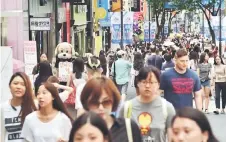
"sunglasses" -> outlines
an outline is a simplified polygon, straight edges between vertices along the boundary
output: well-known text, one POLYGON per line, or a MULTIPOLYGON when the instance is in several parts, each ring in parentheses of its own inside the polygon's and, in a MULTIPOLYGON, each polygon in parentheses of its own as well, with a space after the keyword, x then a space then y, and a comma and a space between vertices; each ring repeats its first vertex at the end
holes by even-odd
POLYGON ((99 108, 100 107, 100 103, 104 108, 108 108, 112 106, 113 102, 113 101, 109 99, 110 100, 105 100, 101 102, 94 101, 90 101, 88 104, 89 107, 92 108, 99 108))

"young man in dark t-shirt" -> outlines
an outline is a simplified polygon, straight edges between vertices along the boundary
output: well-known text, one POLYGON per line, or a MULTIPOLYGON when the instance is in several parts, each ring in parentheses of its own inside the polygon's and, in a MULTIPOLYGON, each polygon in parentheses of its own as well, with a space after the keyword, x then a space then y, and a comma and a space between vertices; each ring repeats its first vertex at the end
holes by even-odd
POLYGON ((199 78, 197 74, 193 71, 189 69, 188 68, 188 63, 189 59, 186 50, 182 49, 180 49, 176 52, 175 59, 175 67, 168 70, 163 73, 162 72, 160 83, 160 89, 164 91, 164 96, 166 100, 172 103, 176 110, 177 109, 184 107, 193 107, 193 102, 192 95, 194 92, 196 108, 200 110, 202 109, 202 96, 201 83, 199 78))

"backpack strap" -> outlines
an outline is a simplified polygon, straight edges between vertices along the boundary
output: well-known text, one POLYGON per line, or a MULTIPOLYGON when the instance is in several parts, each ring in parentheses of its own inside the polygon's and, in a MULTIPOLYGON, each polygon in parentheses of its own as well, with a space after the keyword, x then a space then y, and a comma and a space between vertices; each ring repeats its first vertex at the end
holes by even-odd
POLYGON ((127 131, 128 142, 133 142, 132 132, 131 123, 131 119, 129 118, 125 118, 126 129, 127 131))
POLYGON ((167 105, 167 101, 163 98, 161 98, 162 104, 162 109, 165 121, 166 121, 168 116, 167 105))
POLYGON ((124 107, 124 118, 131 118, 132 110, 132 105, 131 101, 126 101, 124 107))

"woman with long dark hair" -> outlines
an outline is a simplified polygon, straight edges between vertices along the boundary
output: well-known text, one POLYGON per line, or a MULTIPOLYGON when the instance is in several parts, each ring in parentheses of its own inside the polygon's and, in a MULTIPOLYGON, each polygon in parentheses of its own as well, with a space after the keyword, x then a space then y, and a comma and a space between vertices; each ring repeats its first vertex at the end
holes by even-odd
POLYGON ((42 53, 40 56, 39 61, 38 59, 38 63, 33 69, 32 74, 35 75, 39 73, 40 69, 39 63, 45 61, 49 60, 47 58, 47 54, 46 53, 42 53))
POLYGON ((31 142, 63 142, 68 141, 70 132, 72 119, 66 109, 66 108, 60 98, 57 89, 52 83, 46 82, 40 86, 38 90, 37 97, 39 104, 39 110, 32 113, 27 116, 25 120, 21 135, 26 141, 31 142))
POLYGON ((173 117, 171 125, 172 127, 172 134, 171 139, 172 137, 172 142, 218 142, 213 133, 209 122, 206 116, 200 111, 199 110, 188 107, 184 107, 186 108, 179 109, 174 117, 173 117))
POLYGON ((36 110, 35 103, 34 105, 33 98, 33 94, 32 90, 31 83, 28 76, 25 73, 21 72, 15 72, 17 73, 13 74, 9 82, 9 85, 12 96, 12 99, 11 99, 2 105, 1 110, 1 141, 4 142, 12 142, 10 141, 17 142, 22 142, 23 140, 20 136, 22 127, 24 123, 25 119, 25 117, 31 113, 36 110))
POLYGON ((192 71, 197 71, 198 61, 199 56, 197 52, 192 51, 192 53, 191 51, 189 55, 190 63, 190 69, 194 70, 192 71))
MULTIPOLYGON (((222 108, 221 113, 224 114, 225 114, 226 97, 226 65, 224 65, 224 63, 221 57, 220 56, 216 56, 214 59, 214 72, 213 79, 212 83, 216 83, 215 84, 215 99, 216 110, 214 112, 215 114, 219 114, 219 111, 221 107, 220 106, 221 102, 220 104, 220 96, 222 96, 222 108)), ((214 85, 214 84, 211 84, 213 85, 214 85)))
POLYGON ((84 142, 82 141, 89 142, 111 142, 111 138, 110 133, 104 120, 97 114, 93 112, 86 112, 78 118, 76 120, 74 123, 71 131, 70 134, 69 142, 84 142))
POLYGON ((141 53, 137 52, 135 54, 134 52, 134 57, 133 61, 134 59, 133 65, 133 69, 131 71, 131 85, 133 88, 134 84, 135 76, 137 76, 139 71, 144 65, 144 60, 141 53))
POLYGON ((106 75, 107 71, 107 62, 105 54, 103 50, 101 50, 99 54, 99 58, 101 66, 103 70, 102 75, 106 75))
POLYGON ((199 63, 197 67, 197 71, 200 79, 203 91, 204 92, 202 102, 202 108, 204 109, 203 107, 205 106, 205 113, 209 113, 208 109, 209 103, 210 88, 211 74, 211 70, 212 66, 209 62, 208 64, 209 57, 208 54, 204 52, 204 53, 201 54, 199 63), (204 103, 205 101, 205 104, 204 103))
POLYGON ((40 62, 39 67, 39 74, 36 79, 34 83, 35 91, 35 95, 37 95, 37 92, 40 85, 44 82, 46 82, 49 77, 53 75, 52 73, 52 69, 50 63, 47 61, 42 61, 44 62, 40 62))

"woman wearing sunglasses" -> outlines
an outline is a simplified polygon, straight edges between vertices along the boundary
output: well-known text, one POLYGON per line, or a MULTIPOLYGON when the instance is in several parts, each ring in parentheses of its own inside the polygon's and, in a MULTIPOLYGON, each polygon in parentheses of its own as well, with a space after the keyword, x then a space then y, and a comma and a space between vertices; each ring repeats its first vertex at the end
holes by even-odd
POLYGON ((130 127, 131 131, 128 131, 125 119, 123 118, 116 119, 111 113, 117 110, 120 99, 120 94, 113 82, 112 80, 105 77, 97 77, 99 78, 94 78, 88 81, 85 86, 82 92, 81 97, 81 101, 85 110, 88 111, 92 111, 98 114, 104 119, 111 134, 112 138, 112 142, 128 142, 130 137, 134 142, 141 142, 141 136, 140 131, 137 125, 134 121, 130 121, 130 127))

